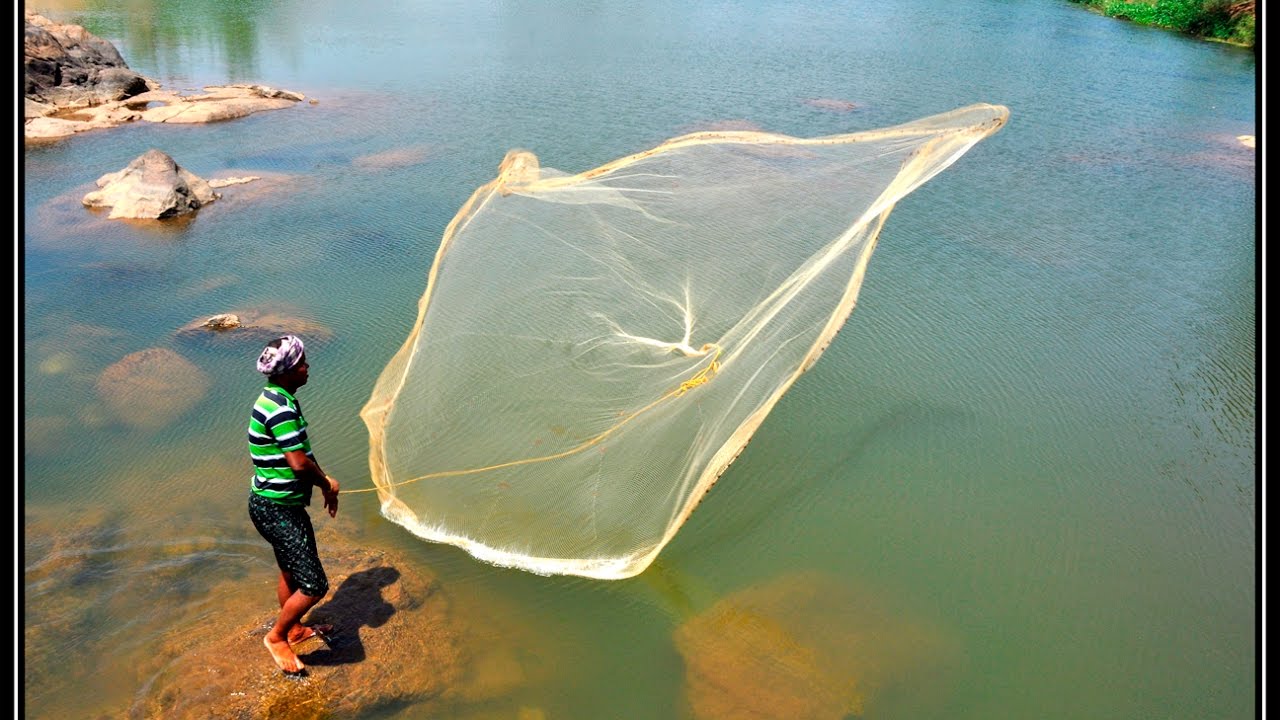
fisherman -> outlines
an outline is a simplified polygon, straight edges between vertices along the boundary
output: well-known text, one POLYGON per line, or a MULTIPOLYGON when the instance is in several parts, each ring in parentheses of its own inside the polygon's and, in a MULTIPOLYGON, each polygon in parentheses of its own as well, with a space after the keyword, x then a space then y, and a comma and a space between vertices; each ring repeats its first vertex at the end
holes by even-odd
POLYGON ((313 457, 305 419, 295 394, 307 382, 309 368, 302 339, 291 334, 272 340, 258 357, 257 367, 268 379, 253 407, 248 428, 249 450, 254 469, 248 506, 250 518, 258 532, 271 544, 280 572, 277 594, 281 612, 263 642, 275 662, 286 673, 300 673, 306 668, 290 646, 333 629, 328 625, 306 626, 300 620, 328 591, 328 580, 319 558, 312 524, 306 508, 310 503, 313 487, 320 487, 329 516, 336 517, 340 483, 325 474, 313 457))

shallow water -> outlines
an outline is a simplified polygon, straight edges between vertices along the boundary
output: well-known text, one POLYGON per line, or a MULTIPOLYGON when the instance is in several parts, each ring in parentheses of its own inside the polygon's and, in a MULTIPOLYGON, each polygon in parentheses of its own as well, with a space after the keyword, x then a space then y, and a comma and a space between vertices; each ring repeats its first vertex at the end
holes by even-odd
POLYGON ((312 382, 301 392, 322 464, 349 488, 368 487, 367 434, 357 415, 382 367, 408 334, 443 227, 513 146, 535 151, 544 166, 579 172, 693 129, 732 125, 810 136, 882 127, 979 101, 1008 105, 1010 124, 899 205, 885 226, 855 311, 820 362, 799 380, 649 572, 619 583, 542 577, 486 566, 454 548, 425 544, 380 517, 370 494, 347 497, 341 515, 371 543, 385 543, 433 570, 476 626, 500 612, 505 635, 557 660, 517 695, 552 718, 670 718, 687 712, 686 662, 675 645, 677 627, 726 596, 807 570, 896 609, 893 626, 924 627, 956 651, 946 673, 896 670, 866 702, 865 717, 1020 717, 1252 717, 1255 707, 1256 192, 1254 155, 1234 138, 1256 132, 1253 52, 1105 19, 1066 2, 1033 4, 911 2, 846 8, 764 3, 598 7, 586 3, 393 5, 269 0, 219 3, 118 1, 45 4, 48 14, 112 40, 133 68, 176 89, 249 81, 300 91, 319 103, 206 126, 134 125, 27 148, 24 160, 23 336, 25 700, 29 718, 114 715, 148 693, 147 659, 167 636, 239 582, 270 614, 272 558, 245 518, 244 415, 258 388, 250 347, 177 332, 190 321, 220 312, 268 308, 323 326, 311 347, 312 382), (78 203, 95 181, 154 146, 200 176, 263 175, 182 223, 156 226, 109 221, 78 203), (171 349, 196 367, 185 396, 123 413, 99 379, 120 359, 150 348, 171 349))

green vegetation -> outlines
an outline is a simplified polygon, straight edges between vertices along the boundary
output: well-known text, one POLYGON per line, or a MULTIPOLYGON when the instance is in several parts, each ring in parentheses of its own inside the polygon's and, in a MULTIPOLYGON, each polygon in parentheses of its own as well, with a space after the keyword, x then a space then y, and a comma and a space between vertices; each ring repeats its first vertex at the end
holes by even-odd
POLYGON ((1256 1, 1250 0, 1070 0, 1088 6, 1108 16, 1130 20, 1137 23, 1176 30, 1207 38, 1222 40, 1248 46, 1255 46, 1256 1))

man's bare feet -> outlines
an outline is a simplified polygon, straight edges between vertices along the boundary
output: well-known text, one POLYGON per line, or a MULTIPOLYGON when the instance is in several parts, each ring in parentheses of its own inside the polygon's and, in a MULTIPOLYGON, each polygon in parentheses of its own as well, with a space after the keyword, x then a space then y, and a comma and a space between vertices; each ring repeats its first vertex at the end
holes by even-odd
POLYGON ((313 626, 309 626, 298 624, 291 629, 288 635, 288 641, 290 645, 297 644, 318 635, 324 639, 333 632, 333 626, 329 624, 318 624, 313 626))
POLYGON ((301 661, 294 653, 286 640, 272 641, 269 633, 263 640, 264 645, 268 650, 275 662, 282 671, 290 673, 300 672, 306 668, 301 661))

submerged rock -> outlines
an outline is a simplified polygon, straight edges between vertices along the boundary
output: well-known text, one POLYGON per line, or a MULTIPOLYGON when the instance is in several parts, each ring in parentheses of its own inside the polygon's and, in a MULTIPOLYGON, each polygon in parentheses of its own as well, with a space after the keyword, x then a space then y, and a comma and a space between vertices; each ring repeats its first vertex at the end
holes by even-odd
MULTIPOLYGON (((934 629, 902 616, 890 602, 855 592, 834 579, 814 573, 792 575, 730 595, 681 625, 675 633, 675 644, 686 665, 686 698, 693 716, 703 720, 766 720, 774 718, 817 720, 870 716, 880 693, 890 686, 907 684, 911 678, 924 676, 937 683, 957 657, 955 646, 934 629)), ((920 698, 937 697, 936 688, 912 688, 920 698)))
POLYGON ((248 176, 246 177, 233 177, 210 179, 208 182, 211 187, 216 188, 220 188, 233 185, 244 184, 262 179, 260 176, 248 176))
MULTIPOLYGON (((85 679, 77 676, 80 669, 65 662, 73 645, 76 653, 86 651, 83 628, 91 623, 95 604, 85 601, 84 589, 100 582, 107 573, 103 568, 103 549, 116 547, 121 539, 119 527, 102 503, 86 503, 73 509, 63 507, 54 512, 24 503, 23 583, 25 589, 23 651, 24 699, 29 706, 41 707, 48 717, 73 716, 63 705, 85 679)), ((69 439, 62 448, 75 445, 69 439)))
POLYGON ((178 338, 186 340, 215 339, 221 342, 234 342, 243 345, 248 353, 260 351, 263 343, 285 334, 296 334, 307 342, 332 340, 333 332, 323 324, 292 314, 291 309, 277 309, 257 309, 243 310, 198 318, 179 329, 175 334, 178 338))
POLYGON ((828 98, 811 98, 805 100, 805 104, 818 109, 845 113, 857 109, 857 105, 852 102, 838 99, 828 98))
MULTIPOLYGON (((528 622, 510 598, 450 587, 425 565, 420 554, 380 544, 361 534, 369 516, 360 506, 374 495, 345 497, 337 518, 324 516, 317 497, 309 510, 331 590, 305 619, 306 624, 332 623, 335 631, 326 639, 312 638, 293 646, 308 669, 305 677, 286 677, 277 669, 261 640, 275 618, 278 571, 270 546, 256 533, 245 513, 249 467, 241 449, 215 446, 190 463, 188 450, 165 448, 92 478, 104 496, 142 499, 117 507, 108 501, 24 505, 23 578, 27 597, 24 652, 27 702, 40 709, 40 717, 111 718, 227 718, 486 717, 516 718, 516 705, 537 706, 527 690, 547 686, 549 673, 565 674, 555 682, 568 682, 574 666, 542 626, 528 622), (162 492, 162 507, 150 501, 162 492)), ((355 478, 343 490, 362 484, 355 478)))
POLYGON ((210 382, 207 375, 198 367, 175 352, 164 348, 151 348, 130 354, 105 369, 99 376, 96 387, 99 396, 111 412, 122 422, 141 429, 152 430, 163 428, 196 405, 206 394, 210 382))
POLYGON ((261 641, 273 619, 268 595, 261 597, 262 615, 248 623, 215 611, 209 623, 226 629, 194 643, 181 636, 172 636, 160 654, 174 658, 157 676, 132 710, 140 717, 191 718, 287 718, 356 717, 361 714, 411 705, 420 708, 451 701, 463 672, 464 659, 459 640, 459 629, 440 581, 414 564, 384 551, 363 550, 343 541, 341 554, 334 556, 335 539, 322 538, 321 546, 332 590, 306 617, 307 624, 333 623, 334 631, 328 640, 313 638, 293 646, 307 669, 302 677, 287 677, 276 668, 261 641))
POLYGON ((421 164, 429 158, 429 146, 418 145, 390 150, 358 157, 353 160, 353 166, 368 170, 384 170, 421 164))
POLYGON ((188 214, 220 197, 205 180, 179 166, 170 156, 153 148, 135 159, 125 169, 99 177, 96 183, 99 189, 84 195, 82 203, 90 207, 111 207, 109 218, 162 219, 188 214))

